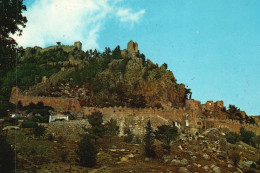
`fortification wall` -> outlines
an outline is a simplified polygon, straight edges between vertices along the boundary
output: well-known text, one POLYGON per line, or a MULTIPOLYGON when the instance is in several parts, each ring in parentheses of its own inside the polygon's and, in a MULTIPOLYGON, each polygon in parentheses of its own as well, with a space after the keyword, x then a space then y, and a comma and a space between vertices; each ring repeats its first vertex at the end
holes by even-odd
POLYGON ((260 130, 259 126, 255 125, 250 125, 246 124, 242 125, 237 121, 233 120, 228 120, 216 118, 200 119, 201 111, 198 107, 198 103, 196 102, 188 104, 183 108, 160 109, 154 108, 138 108, 116 107, 107 107, 103 108, 89 107, 81 107, 78 100, 73 98, 49 97, 40 97, 24 96, 19 92, 19 88, 14 87, 10 98, 10 102, 16 104, 20 102, 23 106, 27 106, 31 103, 38 104, 36 103, 42 102, 46 106, 52 106, 55 110, 76 112, 84 114, 84 118, 92 113, 96 111, 101 111, 104 115, 104 121, 108 121, 112 118, 117 120, 119 124, 120 128, 121 136, 125 127, 132 129, 133 133, 137 135, 143 135, 145 131, 145 127, 148 120, 151 120, 152 126, 155 128, 161 125, 172 125, 176 121, 180 123, 184 126, 199 128, 205 127, 206 128, 216 127, 217 128, 222 128, 226 127, 232 131, 239 133, 240 128, 243 127, 248 130, 252 131, 257 134, 260 134, 260 130), (196 109, 191 109, 193 107, 196 109))
POLYGON ((45 106, 49 106, 54 108, 55 110, 60 111, 65 111, 80 112, 81 110, 81 108, 78 100, 71 98, 52 97, 41 97, 25 96, 21 95, 19 91, 19 88, 14 87, 12 90, 11 96, 10 98, 10 102, 14 104, 18 104, 19 102, 23 105, 21 106, 27 106, 31 103, 38 104, 36 103, 42 102, 45 106))
POLYGON ((184 109, 168 109, 170 110, 161 109, 145 108, 141 109, 137 108, 117 107, 93 108, 95 107, 84 107, 83 106, 82 111, 86 117, 87 116, 96 111, 101 111, 104 115, 104 120, 107 121, 111 119, 111 118, 116 119, 119 123, 120 129, 120 133, 123 133, 123 128, 127 127, 131 129, 135 135, 143 135, 145 131, 145 127, 149 119, 151 121, 152 127, 156 128, 157 126, 164 125, 172 125, 173 121, 182 121, 183 114, 185 113, 184 109))

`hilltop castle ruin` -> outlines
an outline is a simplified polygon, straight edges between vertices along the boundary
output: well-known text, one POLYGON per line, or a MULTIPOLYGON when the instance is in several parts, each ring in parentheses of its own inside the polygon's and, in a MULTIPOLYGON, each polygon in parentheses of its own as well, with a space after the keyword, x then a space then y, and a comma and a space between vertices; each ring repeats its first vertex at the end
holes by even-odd
MULTIPOLYGON (((105 115, 104 119, 108 120, 111 118, 117 119, 121 126, 127 126, 133 128, 134 133, 138 134, 143 132, 148 119, 150 119, 154 127, 164 124, 172 124, 173 122, 177 125, 181 124, 189 129, 192 128, 201 129, 205 129, 213 127, 222 128, 227 128, 232 131, 239 132, 240 128, 243 127, 256 133, 256 134, 260 134, 260 128, 256 125, 242 124, 236 120, 229 120, 227 117, 227 112, 224 111, 224 105, 223 101, 208 101, 204 104, 196 100, 185 100, 185 105, 175 108, 170 106, 162 108, 141 108, 119 107, 106 107, 102 108, 92 107, 82 107, 76 98, 52 97, 40 97, 39 93, 47 88, 52 84, 57 83, 59 79, 65 76, 76 69, 72 67, 67 69, 63 69, 59 72, 51 76, 50 79, 44 78, 41 83, 37 84, 29 89, 22 92, 16 87, 13 88, 11 93, 10 102, 14 104, 20 104, 23 106, 27 106, 31 103, 37 104, 37 103, 41 102, 46 106, 51 106, 57 111, 69 111, 84 116, 78 118, 84 118, 95 111, 100 111, 105 115)), ((134 57, 139 54, 138 43, 131 41, 127 43, 127 48, 121 51, 122 57, 127 56, 134 57)), ((78 41, 72 46, 59 45, 48 47, 44 49, 37 47, 38 51, 44 52, 53 49, 61 48, 67 51, 78 50, 82 50, 82 43, 78 41)), ((243 116, 246 112, 240 111, 243 116)), ((32 48, 25 48, 28 51, 32 48)))

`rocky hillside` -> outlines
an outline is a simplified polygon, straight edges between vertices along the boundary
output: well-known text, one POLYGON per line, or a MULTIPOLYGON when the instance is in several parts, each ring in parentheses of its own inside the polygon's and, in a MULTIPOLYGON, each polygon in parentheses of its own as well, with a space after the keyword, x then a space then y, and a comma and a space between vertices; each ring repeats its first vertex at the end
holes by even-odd
MULTIPOLYGON (((119 45, 112 51, 107 47, 102 54, 96 50, 89 50, 85 52, 76 47, 70 51, 63 49, 63 46, 53 46, 52 49, 45 50, 38 47, 30 48, 25 49, 25 52, 20 54, 21 60, 18 69, 18 87, 25 91, 24 95, 32 95, 59 97, 73 97, 79 99, 82 106, 96 106, 100 107, 109 106, 148 107, 161 107, 165 108, 174 107, 182 107, 185 101, 185 85, 177 83, 173 73, 167 69, 167 63, 160 66, 145 58, 145 54, 140 54, 137 43, 130 41, 126 49, 121 51, 119 45), (65 73, 66 71, 66 75, 56 75, 65 73), (29 70, 33 72, 28 74, 29 70), (75 70, 67 70, 72 68, 75 70)), ((2 89, 8 90, 14 82, 7 79, 2 89)), ((8 75, 13 75, 13 71, 8 75)))

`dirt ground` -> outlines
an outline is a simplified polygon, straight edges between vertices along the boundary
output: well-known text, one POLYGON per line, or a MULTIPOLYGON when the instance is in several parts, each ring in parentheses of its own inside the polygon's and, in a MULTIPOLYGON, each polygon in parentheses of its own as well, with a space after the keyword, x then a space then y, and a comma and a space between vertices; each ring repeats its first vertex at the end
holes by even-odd
MULTIPOLYGON (((96 146, 98 150, 97 159, 97 165, 93 168, 88 168, 80 166, 78 162, 78 156, 74 153, 81 135, 77 132, 68 134, 58 135, 51 139, 49 138, 50 131, 42 138, 38 139, 34 138, 31 129, 20 129, 20 130, 8 132, 8 140, 13 146, 16 142, 17 160, 17 171, 20 173, 35 173, 33 172, 42 173, 74 172, 83 173, 99 173, 103 172, 112 173, 145 173, 149 172, 160 173, 178 173, 180 169, 180 166, 175 166, 171 164, 163 158, 167 157, 172 158, 176 158, 187 159, 188 163, 185 167, 191 172, 196 172, 203 173, 214 172, 211 170, 206 170, 202 167, 206 165, 210 166, 214 164, 220 168, 222 173, 236 172, 238 168, 227 166, 233 164, 228 159, 226 160, 218 159, 210 149, 201 151, 200 141, 196 140, 185 142, 178 140, 172 143, 171 150, 171 155, 167 156, 162 152, 161 143, 156 140, 156 158, 149 159, 144 157, 143 144, 134 144, 124 142, 122 137, 115 137, 111 138, 105 137, 98 140, 96 146), (206 152, 210 157, 210 159, 206 159, 201 156, 206 152), (191 159, 192 156, 196 156, 196 160, 191 159), (193 153, 191 157, 191 152, 193 153)), ((249 153, 244 149, 237 147, 238 152, 255 161, 259 160, 260 152, 256 149, 252 149, 253 153, 249 153)), ((243 172, 248 169, 240 168, 243 172)), ((231 145, 229 147, 236 147, 231 145)))

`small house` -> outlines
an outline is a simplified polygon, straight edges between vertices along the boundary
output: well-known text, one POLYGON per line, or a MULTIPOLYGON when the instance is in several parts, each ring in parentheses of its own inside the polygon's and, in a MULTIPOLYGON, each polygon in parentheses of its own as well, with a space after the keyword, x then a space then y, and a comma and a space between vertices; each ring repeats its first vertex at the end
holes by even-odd
POLYGON ((63 121, 68 121, 68 115, 60 114, 55 114, 57 115, 53 115, 49 116, 49 124, 50 122, 63 121))

